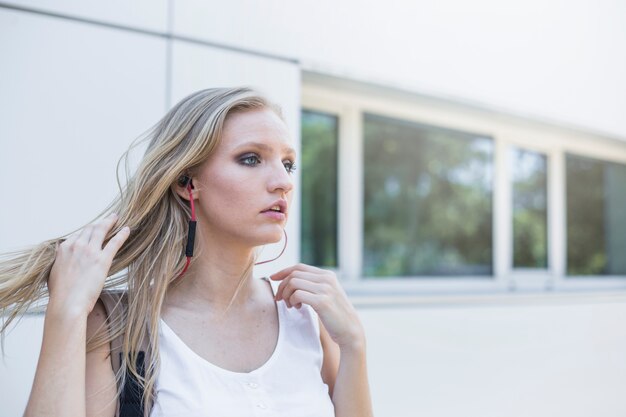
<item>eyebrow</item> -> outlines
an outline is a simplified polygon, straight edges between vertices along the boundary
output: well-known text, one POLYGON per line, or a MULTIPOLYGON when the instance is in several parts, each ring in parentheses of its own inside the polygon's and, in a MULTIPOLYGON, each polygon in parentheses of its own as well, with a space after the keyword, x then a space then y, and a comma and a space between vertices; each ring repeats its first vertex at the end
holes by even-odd
MULTIPOLYGON (((272 147, 266 144, 257 142, 248 142, 241 145, 236 148, 237 149, 248 147, 254 147, 267 151, 272 151, 273 149, 272 147)), ((293 148, 286 145, 282 148, 285 153, 291 154, 295 156, 296 152, 294 148, 293 148)))

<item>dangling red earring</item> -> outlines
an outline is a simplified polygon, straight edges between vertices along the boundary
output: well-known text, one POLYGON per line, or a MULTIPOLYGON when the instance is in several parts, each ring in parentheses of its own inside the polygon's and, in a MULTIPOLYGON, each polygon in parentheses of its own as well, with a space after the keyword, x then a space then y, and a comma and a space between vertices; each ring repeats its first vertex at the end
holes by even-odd
POLYGON ((283 230, 285 237, 285 242, 284 246, 282 250, 278 256, 272 259, 260 262, 255 263, 254 266, 259 265, 274 261, 275 260, 279 258, 284 252, 286 248, 288 240, 287 235, 287 233, 285 229, 283 229, 283 230))

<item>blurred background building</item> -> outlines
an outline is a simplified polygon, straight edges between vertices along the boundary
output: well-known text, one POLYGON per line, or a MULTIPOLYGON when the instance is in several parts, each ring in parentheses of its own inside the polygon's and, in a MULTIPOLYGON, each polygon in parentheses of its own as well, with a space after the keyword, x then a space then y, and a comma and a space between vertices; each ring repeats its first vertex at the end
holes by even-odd
MULTIPOLYGON (((91 221, 117 193, 115 164, 128 145, 185 95, 210 86, 254 85, 281 105, 299 152, 298 189, 288 229, 291 240, 285 256, 256 271, 259 276, 299 261, 335 270, 361 316, 367 332, 370 378, 376 417, 450 416, 617 417, 626 415, 626 45, 626 3, 615 0, 443 1, 256 1, 144 0, 130 1, 24 0, 0 2, 0 186, 5 190, 0 209, 0 252, 8 251, 67 233, 91 221)), ((40 346, 43 314, 32 313, 6 337, 4 362, 0 365, 0 417, 21 415, 28 396, 40 346)))

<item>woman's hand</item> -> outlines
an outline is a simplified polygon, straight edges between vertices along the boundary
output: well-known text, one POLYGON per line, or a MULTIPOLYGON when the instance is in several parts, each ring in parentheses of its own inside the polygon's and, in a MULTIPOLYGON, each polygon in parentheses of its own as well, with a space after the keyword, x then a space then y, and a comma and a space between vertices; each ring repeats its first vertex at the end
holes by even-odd
POLYGON ((115 255, 129 236, 130 232, 128 227, 122 228, 116 235, 112 237, 104 248, 102 247, 105 237, 117 220, 117 216, 113 214, 101 220, 88 226, 72 235, 57 247, 56 257, 48 279, 48 286, 50 297, 50 305, 63 310, 89 314, 93 308, 101 292, 115 255))
POLYGON ((355 310, 333 272, 303 264, 298 264, 280 271, 270 276, 271 280, 282 280, 276 292, 276 300, 284 300, 288 307, 300 308, 302 303, 310 305, 317 313, 332 339, 342 348, 352 348, 364 346, 365 342, 364 330, 355 310))

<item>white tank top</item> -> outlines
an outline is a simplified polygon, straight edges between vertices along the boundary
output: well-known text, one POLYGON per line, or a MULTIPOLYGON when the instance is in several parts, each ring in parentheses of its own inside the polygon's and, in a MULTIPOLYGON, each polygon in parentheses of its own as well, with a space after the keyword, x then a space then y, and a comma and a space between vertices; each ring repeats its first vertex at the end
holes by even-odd
MULTIPOLYGON (((334 417, 334 407, 328 392, 328 387, 321 378, 321 370, 323 355, 320 339, 318 315, 309 305, 303 304, 300 309, 286 307, 284 300, 276 303, 278 312, 279 328, 278 342, 270 358, 260 367, 248 373, 235 372, 224 369, 209 362, 190 349, 162 319, 160 323, 159 339, 160 347, 160 370, 156 383, 156 400, 151 412, 151 417, 250 417, 254 416, 291 417, 334 417)), ((271 284, 274 294, 279 283, 263 278, 271 284)))

